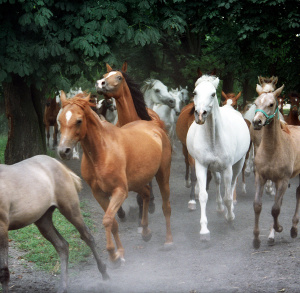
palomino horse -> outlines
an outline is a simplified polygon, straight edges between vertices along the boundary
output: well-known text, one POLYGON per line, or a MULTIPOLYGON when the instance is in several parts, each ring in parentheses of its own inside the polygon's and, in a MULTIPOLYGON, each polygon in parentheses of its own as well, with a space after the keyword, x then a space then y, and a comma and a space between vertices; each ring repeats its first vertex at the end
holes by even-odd
MULTIPOLYGON (((171 208, 169 198, 170 193, 169 182, 171 159, 171 146, 166 132, 150 121, 135 121, 122 127, 118 127, 106 121, 105 119, 101 120, 97 114, 90 109, 89 96, 83 98, 80 94, 68 100, 62 91, 61 100, 63 110, 59 118, 61 126, 61 138, 58 148, 58 152, 62 159, 70 159, 72 155, 72 149, 75 144, 80 141, 83 151, 81 166, 81 173, 84 179, 90 186, 94 196, 105 212, 103 223, 106 233, 107 245, 106 247, 112 262, 120 264, 124 257, 124 251, 119 237, 118 226, 115 216, 130 191, 138 192, 142 197, 143 203, 142 228, 143 226, 142 236, 145 241, 151 240, 151 232, 148 226, 148 208, 150 197, 150 192, 147 185, 155 175, 162 195, 162 207, 166 222, 167 231, 165 245, 168 246, 173 243, 170 225, 171 208), (116 252, 112 237, 112 233, 117 247, 116 252)), ((119 80, 120 73, 115 73, 112 78, 119 80)))
MULTIPOLYGON (((253 205, 255 214, 254 238, 253 243, 254 248, 258 249, 260 246, 259 231, 259 218, 262 207, 262 198, 264 185, 268 179, 275 182, 276 190, 275 201, 272 209, 273 223, 273 227, 269 236, 269 243, 273 245, 275 231, 280 233, 283 229, 278 220, 284 194, 288 186, 290 178, 294 177, 300 173, 300 127, 296 126, 292 126, 284 124, 279 120, 277 102, 277 98, 280 94, 284 86, 279 88, 273 92, 268 93, 264 93, 261 86, 257 84, 257 91, 259 95, 255 102, 257 109, 253 121, 254 129, 261 130, 262 134, 261 142, 256 152, 255 161, 256 170, 255 177, 256 191, 253 205)), ((295 213, 292 220, 293 224, 291 230, 291 237, 294 238, 297 236, 297 225, 299 220, 298 213, 300 205, 300 186, 297 187, 296 194, 297 199, 295 213)))
POLYGON ((68 243, 56 229, 53 224, 52 219, 52 215, 56 207, 63 214, 70 223, 72 223, 79 232, 82 238, 91 249, 97 262, 98 268, 104 280, 109 278, 106 272, 106 267, 99 257, 93 236, 90 233, 83 220, 80 210, 78 192, 81 188, 81 181, 79 177, 58 161, 50 157, 43 155, 38 155, 12 165, 0 165, 0 184, 1 188, 0 199, 1 204, 0 209, 0 280, 4 293, 9 292, 8 284, 9 280, 8 257, 8 230, 13 230, 20 229, 33 223, 37 226, 40 232, 54 247, 59 255, 61 263, 61 278, 58 292, 67 292, 68 275, 67 273, 69 248, 68 243))
POLYGON ((210 232, 207 227, 206 206, 208 195, 206 190, 207 176, 207 171, 210 170, 214 176, 217 187, 217 204, 220 211, 224 210, 220 191, 221 175, 224 179, 225 189, 224 203, 227 208, 225 212, 225 218, 229 221, 234 220, 235 216, 233 212, 233 194, 236 184, 236 180, 242 169, 250 143, 250 134, 246 123, 241 114, 230 106, 219 107, 216 91, 219 81, 218 77, 205 75, 196 81, 194 93, 195 114, 195 120, 189 128, 187 136, 187 146, 189 154, 195 159, 196 174, 200 190, 199 194, 199 198, 201 210, 200 227, 200 239, 205 240, 210 240, 210 232))
POLYGON ((298 117, 299 115, 300 99, 299 95, 295 93, 291 93, 289 96, 290 104, 291 105, 290 108, 289 114, 284 118, 288 125, 300 125, 300 122, 298 117))
POLYGON ((56 100, 56 98, 53 98, 49 97, 46 102, 46 106, 45 107, 43 121, 45 125, 46 130, 47 144, 48 148, 49 146, 50 132, 50 126, 54 126, 53 137, 53 149, 56 147, 57 143, 58 127, 57 120, 57 116, 60 110, 60 105, 56 100))
POLYGON ((154 104, 163 104, 169 106, 170 108, 174 108, 175 106, 175 101, 173 97, 170 94, 167 87, 160 81, 156 79, 147 79, 144 83, 144 84, 141 88, 141 90, 144 95, 144 97, 147 107, 153 109, 154 104))
POLYGON ((239 97, 240 99, 241 93, 240 91, 237 95, 234 93, 227 93, 226 95, 226 93, 222 91, 222 97, 226 100, 221 104, 225 105, 228 104, 226 105, 230 105, 235 109, 237 109, 238 104, 237 104, 238 102, 239 97))
MULTIPOLYGON (((123 126, 128 123, 138 120, 142 120, 151 121, 163 129, 165 129, 164 124, 156 112, 151 109, 146 107, 145 101, 142 93, 137 83, 130 78, 126 72, 127 70, 127 62, 124 62, 121 71, 113 71, 110 65, 106 64, 107 70, 107 74, 104 75, 102 79, 96 82, 96 88, 98 93, 104 95, 105 99, 115 98, 116 103, 118 118, 117 126, 123 126)), ((151 181, 150 184, 150 194, 149 212, 153 213, 155 209, 154 197, 151 181)), ((142 200, 140 195, 138 195, 137 200, 139 207, 139 221, 141 220, 142 214, 142 200)), ((118 212, 118 216, 122 219, 126 216, 122 206, 118 212)), ((138 231, 141 232, 141 224, 140 221, 138 231)), ((173 97, 171 101, 174 101, 173 97)))

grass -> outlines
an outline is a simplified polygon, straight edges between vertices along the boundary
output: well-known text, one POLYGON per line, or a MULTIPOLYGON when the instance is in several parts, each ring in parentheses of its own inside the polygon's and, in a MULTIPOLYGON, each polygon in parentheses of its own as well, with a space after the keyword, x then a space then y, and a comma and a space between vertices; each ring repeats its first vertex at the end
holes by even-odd
POLYGON ((1 135, 0 133, 0 162, 3 163, 4 163, 4 154, 6 146, 7 140, 7 135, 1 135))
MULTIPOLYGON (((10 245, 14 244, 14 247, 26 253, 21 258, 27 261, 35 263, 36 266, 40 269, 52 272, 54 274, 59 273, 60 269, 60 263, 58 255, 53 246, 41 235, 36 226, 33 224, 22 229, 10 231, 9 232, 10 245)), ((53 214, 53 221, 55 226, 62 236, 68 241, 70 254, 69 255, 69 266, 71 266, 85 260, 85 258, 91 255, 91 250, 81 238, 79 233, 73 225, 63 217, 57 209, 53 214)), ((82 211, 85 223, 93 233, 96 229, 89 213, 82 211)), ((81 202, 81 210, 83 210, 85 206, 85 202, 81 202)))

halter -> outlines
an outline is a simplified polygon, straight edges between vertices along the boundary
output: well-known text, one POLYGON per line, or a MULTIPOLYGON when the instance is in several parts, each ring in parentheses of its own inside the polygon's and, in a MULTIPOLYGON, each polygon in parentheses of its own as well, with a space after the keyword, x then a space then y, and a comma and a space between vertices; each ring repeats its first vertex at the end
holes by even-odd
MULTIPOLYGON (((258 112, 260 112, 264 114, 267 119, 264 125, 262 126, 269 125, 274 117, 275 117, 276 113, 278 113, 278 103, 276 109, 274 113, 275 114, 269 115, 264 111, 260 109, 256 109, 255 111, 255 115, 258 112)), ((279 120, 279 116, 278 114, 278 118, 279 120)))

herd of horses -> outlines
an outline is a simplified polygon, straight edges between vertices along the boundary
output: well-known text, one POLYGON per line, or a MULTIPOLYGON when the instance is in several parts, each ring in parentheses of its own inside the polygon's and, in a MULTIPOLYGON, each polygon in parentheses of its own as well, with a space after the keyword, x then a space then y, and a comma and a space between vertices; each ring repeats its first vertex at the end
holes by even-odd
MULTIPOLYGON (((252 158, 250 154, 253 148, 254 169, 256 190, 253 204, 255 216, 253 247, 258 249, 260 245, 259 219, 262 207, 262 196, 266 182, 270 181, 274 188, 274 204, 272 208, 273 224, 268 241, 273 244, 275 233, 283 230, 278 220, 283 197, 290 179, 300 174, 300 145, 299 110, 299 95, 290 95, 290 113, 284 116, 281 95, 284 85, 276 89, 277 77, 265 78, 260 76, 256 89, 258 96, 253 104, 243 111, 236 111, 241 94, 222 93, 223 105, 219 105, 217 94, 219 79, 215 74, 203 74, 199 71, 191 101, 186 88, 179 88, 168 91, 167 87, 158 80, 148 79, 142 88, 127 74, 127 62, 117 71, 107 64, 107 72, 102 79, 96 81, 96 92, 105 98, 98 103, 95 96, 81 91, 69 99, 63 90, 60 94, 60 103, 51 98, 46 105, 44 118, 47 134, 47 145, 49 146, 49 126, 54 126, 54 148, 57 144, 57 135, 60 130, 60 140, 56 150, 62 160, 73 159, 73 150, 79 142, 82 149, 81 174, 90 187, 95 198, 104 211, 103 221, 106 237, 106 248, 112 263, 119 266, 124 260, 124 251, 119 234, 119 227, 115 216, 126 217, 122 205, 131 190, 136 192, 139 209, 139 222, 142 238, 146 241, 150 241, 152 233, 148 226, 148 212, 153 212, 155 207, 151 180, 156 179, 162 198, 162 208, 165 219, 166 231, 164 247, 169 250, 172 246, 170 191, 169 183, 173 141, 177 137, 181 143, 186 166, 185 171, 185 183, 191 190, 188 208, 196 210, 196 196, 200 203, 200 240, 210 240, 206 210, 208 195, 207 190, 212 177, 216 183, 218 212, 223 213, 228 223, 235 219, 234 211, 235 191, 238 177, 252 158), (221 197, 221 183, 223 179, 226 194, 221 197)), ((39 155, 10 166, 0 165, 0 183, 2 187, 0 213, 0 280, 4 293, 9 292, 8 245, 8 230, 19 229, 34 222, 43 236, 53 244, 61 259, 61 279, 58 292, 67 292, 68 244, 52 223, 52 213, 56 207, 77 228, 82 238, 92 250, 103 279, 109 279, 105 265, 98 255, 93 237, 85 225, 80 211, 78 193, 81 187, 80 178, 56 159, 39 155)), ((291 237, 297 237, 297 225, 299 221, 300 185, 296 191, 296 207, 292 222, 291 237)))

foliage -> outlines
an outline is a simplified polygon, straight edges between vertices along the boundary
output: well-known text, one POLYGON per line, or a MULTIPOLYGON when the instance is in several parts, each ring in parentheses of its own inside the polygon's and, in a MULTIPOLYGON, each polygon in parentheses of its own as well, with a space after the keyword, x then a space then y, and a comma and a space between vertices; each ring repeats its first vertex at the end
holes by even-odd
POLYGON ((7 141, 7 135, 4 135, 0 134, 0 163, 4 163, 4 154, 7 141))
MULTIPOLYGON (((9 231, 9 236, 12 241, 10 245, 14 245, 20 250, 26 253, 21 257, 27 261, 35 263, 36 266, 42 269, 56 273, 60 270, 60 264, 59 257, 53 245, 49 242, 41 235, 36 226, 33 224, 22 229, 9 231)), ((91 250, 81 238, 79 233, 75 227, 67 221, 65 217, 63 216, 56 210, 53 214, 53 221, 54 225, 60 233, 69 243, 69 261, 71 265, 85 260, 85 258, 91 255, 91 250)), ((89 227, 91 231, 95 231, 95 226, 90 217, 90 214, 86 212, 82 212, 86 225, 89 227)), ((81 203, 81 209, 85 210, 85 203, 81 203)))

